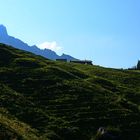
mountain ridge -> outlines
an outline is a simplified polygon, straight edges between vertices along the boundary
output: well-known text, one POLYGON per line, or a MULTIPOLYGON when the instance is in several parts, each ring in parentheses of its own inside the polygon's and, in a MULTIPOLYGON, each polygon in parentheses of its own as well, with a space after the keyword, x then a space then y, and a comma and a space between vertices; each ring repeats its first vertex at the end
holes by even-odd
POLYGON ((0 43, 4 43, 5 44, 10 45, 18 49, 19 49, 31 52, 37 55, 40 55, 44 57, 52 60, 61 59, 76 60, 77 60, 77 59, 69 55, 64 55, 60 56, 56 54, 57 53, 49 49, 45 49, 43 50, 38 48, 36 45, 30 46, 26 43, 25 43, 19 39, 15 38, 16 37, 10 36, 8 35, 6 27, 4 25, 0 25, 0 43))

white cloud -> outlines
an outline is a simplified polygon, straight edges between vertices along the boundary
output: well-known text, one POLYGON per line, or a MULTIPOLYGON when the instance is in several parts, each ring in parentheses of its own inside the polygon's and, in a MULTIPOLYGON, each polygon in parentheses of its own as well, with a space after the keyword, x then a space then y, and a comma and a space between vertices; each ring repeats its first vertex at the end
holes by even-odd
POLYGON ((58 45, 55 41, 51 42, 45 42, 39 45, 36 45, 41 49, 49 49, 53 51, 57 51, 62 50, 62 47, 58 45))

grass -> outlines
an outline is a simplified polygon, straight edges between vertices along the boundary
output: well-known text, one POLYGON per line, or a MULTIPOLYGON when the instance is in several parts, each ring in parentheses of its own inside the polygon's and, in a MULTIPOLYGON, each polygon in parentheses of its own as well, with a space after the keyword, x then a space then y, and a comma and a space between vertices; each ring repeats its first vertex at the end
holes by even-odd
POLYGON ((139 71, 123 70, 99 67, 100 66, 94 66, 70 63, 58 62, 52 61, 28 52, 18 50, 4 44, 0 44, 0 129, 4 131, 3 139, 9 138, 11 140, 15 137, 18 139, 33 139, 44 140, 48 139, 53 140, 92 140, 96 135, 97 129, 102 126, 106 128, 120 133, 122 139, 135 140, 140 140, 140 101, 139 103, 140 95, 140 75, 139 71))

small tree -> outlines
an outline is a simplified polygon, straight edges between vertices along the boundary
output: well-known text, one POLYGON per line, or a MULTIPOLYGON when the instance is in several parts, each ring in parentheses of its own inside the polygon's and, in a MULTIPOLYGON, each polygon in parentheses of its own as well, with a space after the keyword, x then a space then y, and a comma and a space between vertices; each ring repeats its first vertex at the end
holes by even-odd
POLYGON ((138 60, 137 67, 138 70, 140 70, 140 60, 138 60))

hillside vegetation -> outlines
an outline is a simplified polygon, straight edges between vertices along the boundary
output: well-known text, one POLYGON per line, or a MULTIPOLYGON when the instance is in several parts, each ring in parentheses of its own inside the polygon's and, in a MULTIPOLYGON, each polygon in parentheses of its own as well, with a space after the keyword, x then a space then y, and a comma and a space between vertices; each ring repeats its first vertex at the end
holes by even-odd
POLYGON ((22 140, 90 140, 95 138, 98 128, 104 127, 109 131, 115 132, 123 140, 140 140, 140 71, 134 71, 114 69, 105 68, 97 66, 93 66, 78 64, 51 61, 39 56, 12 48, 12 47, 0 44, 0 139, 5 140, 15 140, 13 139, 22 140))

